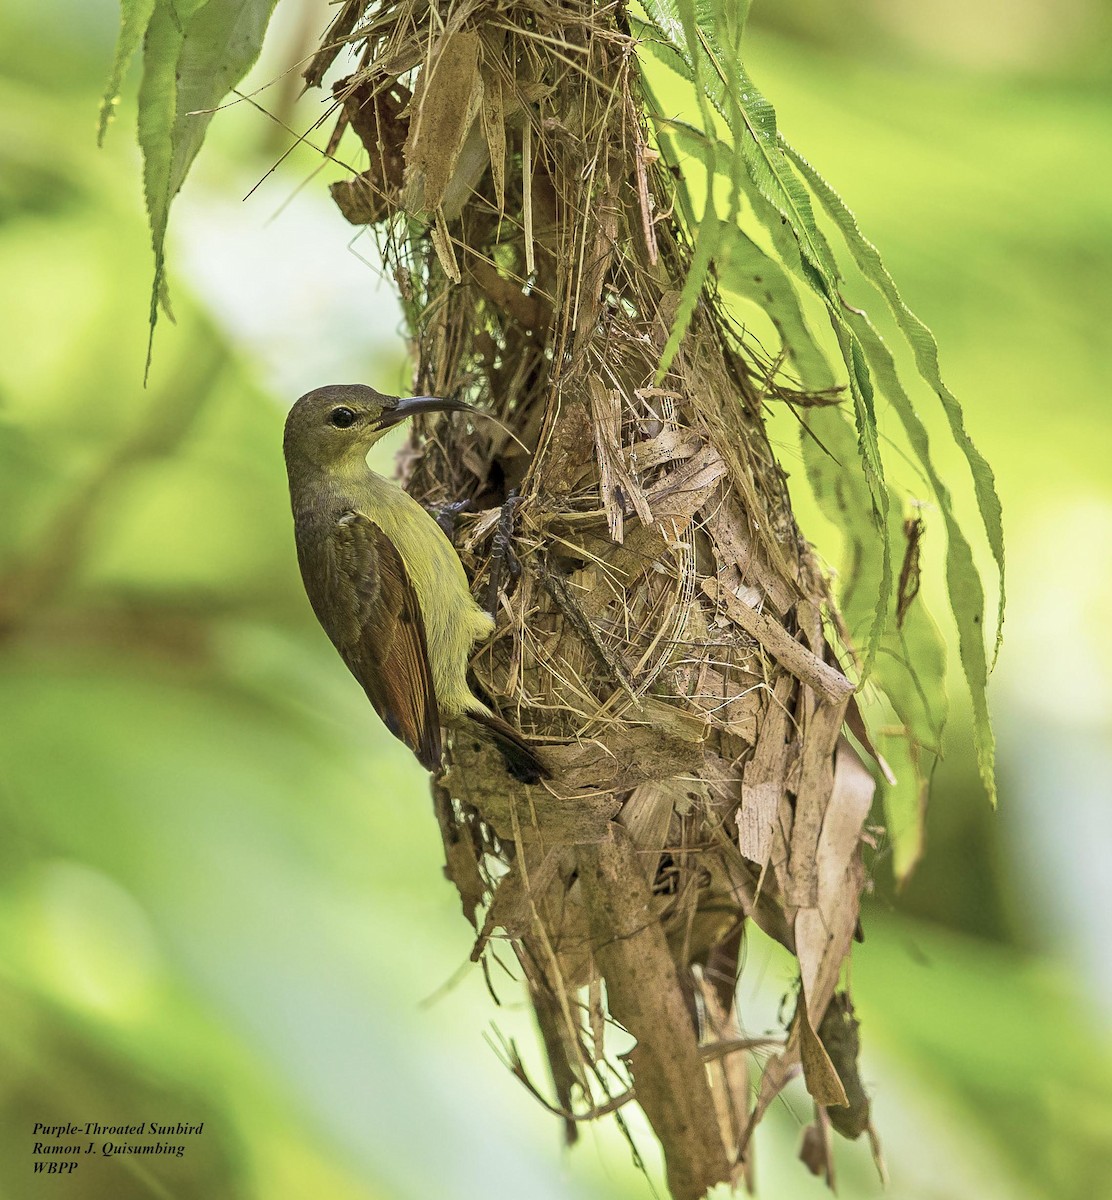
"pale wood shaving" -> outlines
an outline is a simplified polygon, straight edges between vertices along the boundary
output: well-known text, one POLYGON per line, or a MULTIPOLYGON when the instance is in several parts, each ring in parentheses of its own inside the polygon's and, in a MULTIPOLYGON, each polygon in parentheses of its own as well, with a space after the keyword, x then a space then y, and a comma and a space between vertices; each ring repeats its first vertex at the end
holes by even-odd
POLYGON ((740 850, 743 855, 762 867, 767 863, 773 848, 774 829, 783 789, 789 730, 788 703, 794 684, 791 676, 784 674, 776 682, 772 703, 765 708, 755 748, 742 780, 741 801, 736 814, 740 850))
POLYGON ((823 661, 787 633, 784 627, 738 597, 719 588, 715 580, 703 580, 702 589, 711 599, 720 602, 726 610, 728 616, 759 642, 781 665, 831 703, 845 703, 855 687, 842 673, 823 661))
POLYGON ((404 203, 408 211, 436 213, 457 167, 467 137, 480 107, 483 91, 479 68, 480 36, 472 31, 455 31, 446 34, 437 42, 415 86, 409 134, 405 147, 406 178, 404 203))

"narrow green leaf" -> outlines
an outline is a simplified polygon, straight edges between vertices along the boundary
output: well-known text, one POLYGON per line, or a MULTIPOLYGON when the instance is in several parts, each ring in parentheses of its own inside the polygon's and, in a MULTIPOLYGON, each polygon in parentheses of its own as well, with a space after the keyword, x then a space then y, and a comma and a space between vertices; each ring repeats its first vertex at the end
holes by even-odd
MULTIPOLYGON (((898 880, 906 876, 922 850, 920 795, 937 759, 947 712, 944 642, 921 600, 913 600, 900 625, 896 618, 895 597, 888 596, 871 677, 875 686, 858 693, 862 710, 877 745, 895 772, 896 784, 882 782, 881 789, 898 880)), ((844 567, 838 578, 838 604, 852 633, 876 621, 876 596, 882 589, 886 568, 876 553, 877 536, 871 491, 861 473, 853 469, 856 453, 854 431, 841 408, 810 409, 803 413, 802 455, 812 490, 824 514, 839 528, 845 539, 844 567)), ((888 543, 896 545, 903 541, 902 506, 893 497, 889 507, 888 543)))
POLYGON ((197 11, 187 26, 179 63, 178 106, 174 132, 174 154, 171 184, 173 195, 178 191, 201 145, 214 110, 257 60, 277 0, 208 0, 197 11))
MULTIPOLYGON (((717 242, 719 230, 719 223, 714 204, 713 185, 717 166, 714 133, 714 120, 700 84, 698 63, 692 67, 694 85, 707 135, 705 161, 707 180, 707 194, 703 217, 697 233, 694 252, 680 297, 672 327, 657 369, 656 380, 658 386, 663 380, 677 352, 689 325, 706 279, 717 242)), ((695 36, 695 13, 691 0, 680 0, 679 13, 683 27, 689 37, 695 36)))
POLYGON ((725 9, 728 23, 736 41, 740 41, 745 31, 745 27, 749 22, 749 12, 752 5, 752 0, 733 0, 732 4, 722 5, 725 9))
POLYGON ((962 665, 972 698, 975 736, 980 772, 991 801, 995 802, 994 738, 987 703, 988 666, 985 654, 983 629, 984 597, 981 581, 970 546, 955 516, 949 491, 933 465, 927 431, 901 382, 891 353, 864 313, 853 313, 851 320, 877 379, 903 425, 913 452, 923 467, 938 504, 947 534, 946 574, 949 597, 958 631, 962 665))
MULTIPOLYGON (((706 0, 694 0, 698 24, 714 29, 718 42, 725 35, 727 52, 732 60, 740 61, 740 44, 745 15, 739 13, 734 0, 714 0, 714 4, 708 4, 706 0)), ((735 224, 740 209, 745 166, 741 156, 735 153, 726 156, 729 166, 730 192, 729 223, 735 224)), ((736 90, 731 88, 727 90, 729 129, 738 129, 743 121, 736 90)), ((708 135, 713 134, 713 123, 708 129, 708 135)))
MULTIPOLYGON (((783 216, 800 245, 801 254, 832 297, 838 269, 816 223, 809 195, 780 147, 774 107, 756 87, 742 63, 738 51, 724 48, 717 35, 716 6, 704 0, 692 5, 692 0, 644 0, 645 11, 654 26, 690 69, 696 84, 696 95, 702 107, 708 98, 734 132, 745 165, 760 194, 783 216), (748 137, 741 136, 734 115, 739 115, 748 137), (688 15, 691 9, 696 19, 693 27, 688 15)), ((703 120, 709 135, 712 128, 703 120)))
POLYGON ((144 44, 144 70, 139 92, 138 139, 144 158, 144 192, 151 232, 154 266, 149 316, 150 335, 146 366, 149 373, 152 341, 160 302, 165 296, 164 267, 164 243, 171 195, 170 180, 173 151, 172 136, 177 106, 177 64, 184 36, 182 26, 169 4, 159 0, 150 20, 144 44))
POLYGON ((712 212, 708 211, 698 229, 694 251, 677 307, 668 339, 662 352, 656 378, 656 386, 661 384, 685 335, 701 295, 711 262, 715 255, 722 223, 712 212))
POLYGON ((121 21, 113 63, 100 108, 97 140, 98 146, 102 145, 110 122, 113 117, 126 71, 141 43, 155 5, 155 0, 121 0, 121 21))
POLYGON ((893 870, 898 882, 904 882, 923 851, 926 788, 940 753, 942 733, 948 713, 945 683, 946 658, 944 640, 920 599, 913 602, 901 626, 896 623, 893 613, 875 664, 874 678, 885 698, 878 703, 862 705, 879 751, 883 754, 895 776, 895 783, 881 782, 881 792, 885 813, 885 824, 893 849, 893 870))
POLYGON ((144 156, 144 183, 155 261, 149 324, 152 338, 160 302, 166 303, 164 246, 169 210, 202 143, 214 110, 257 59, 276 0, 156 0, 144 44, 144 71, 139 100, 139 140, 144 156))
POLYGON ((831 307, 829 311, 832 325, 849 372, 850 393, 853 399, 858 453, 870 497, 874 526, 879 535, 881 554, 881 569, 874 607, 874 615, 865 644, 862 681, 869 676, 887 620, 893 583, 891 534, 889 528, 889 492, 880 456, 876 422, 873 385, 865 357, 858 341, 846 323, 841 310, 831 307))
POLYGON ((908 877, 922 855, 925 843, 924 828, 928 779, 916 744, 894 724, 890 726, 881 725, 873 736, 878 750, 884 757, 895 777, 895 783, 882 785, 886 829, 892 852, 892 868, 897 883, 902 884, 908 877))
POLYGON ((967 433, 960 403, 943 382, 940 372, 937 344, 931 331, 906 305, 878 250, 861 232, 855 217, 838 194, 799 153, 781 139, 785 151, 798 168, 832 220, 837 224, 861 272, 884 297, 913 352, 920 373, 936 393, 942 405, 954 439, 967 461, 971 472, 977 501, 989 544, 996 563, 999 581, 999 597, 994 647, 994 662, 1001 643, 1005 604, 1005 558, 1001 506, 992 470, 967 433))
MULTIPOLYGON (((803 385, 815 391, 826 391, 837 384, 827 359, 806 319, 794 283, 782 263, 759 246, 735 222, 723 221, 718 241, 716 262, 720 281, 726 289, 752 300, 766 312, 780 335, 782 347, 794 364, 803 385)), ((665 120, 658 117, 658 140, 664 148, 669 162, 682 159, 680 145, 692 151, 707 164, 707 138, 702 131, 677 118, 665 120)), ((679 206, 685 221, 692 227, 698 222, 689 190, 682 178, 678 181, 679 206)), ((785 238, 792 243, 786 257, 799 259, 798 249, 783 223, 774 215, 775 244, 785 238)), ((718 162, 732 154, 732 148, 718 140, 718 162)))
POLYGON ((811 488, 821 508, 846 538, 845 565, 839 576, 839 600, 851 632, 856 640, 863 616, 871 612, 870 593, 875 597, 881 577, 874 548, 877 535, 873 500, 862 473, 856 471, 857 449, 853 427, 840 407, 812 409, 802 414, 804 430, 801 440, 803 458, 811 488))
POLYGON ((792 280, 781 264, 767 254, 735 224, 726 224, 723 229, 718 258, 719 277, 724 288, 753 301, 765 312, 773 323, 781 340, 781 348, 793 364, 804 387, 817 393, 835 387, 835 378, 827 360, 808 324, 792 280))

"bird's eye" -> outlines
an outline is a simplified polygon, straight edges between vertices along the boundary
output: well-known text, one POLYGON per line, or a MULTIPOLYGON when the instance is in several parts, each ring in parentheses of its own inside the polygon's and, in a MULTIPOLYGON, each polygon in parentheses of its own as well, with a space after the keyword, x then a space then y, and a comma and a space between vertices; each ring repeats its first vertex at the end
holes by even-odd
POLYGON ((346 407, 337 407, 330 412, 329 417, 329 423, 336 427, 345 429, 350 427, 355 422, 357 414, 351 409, 346 407))

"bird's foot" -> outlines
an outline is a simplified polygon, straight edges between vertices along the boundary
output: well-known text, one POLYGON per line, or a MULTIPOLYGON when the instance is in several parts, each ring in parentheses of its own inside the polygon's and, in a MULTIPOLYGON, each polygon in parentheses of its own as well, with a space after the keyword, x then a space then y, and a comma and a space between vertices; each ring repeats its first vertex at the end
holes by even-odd
POLYGON ((450 541, 455 542, 456 520, 459 514, 473 509, 472 501, 467 498, 444 505, 435 510, 431 510, 435 520, 450 541))
POLYGON ((486 608, 495 617, 497 613, 499 592, 506 573, 515 581, 522 575, 522 565, 514 549, 515 525, 517 511, 522 499, 515 490, 511 490, 502 507, 500 517, 493 536, 493 550, 490 580, 486 608))

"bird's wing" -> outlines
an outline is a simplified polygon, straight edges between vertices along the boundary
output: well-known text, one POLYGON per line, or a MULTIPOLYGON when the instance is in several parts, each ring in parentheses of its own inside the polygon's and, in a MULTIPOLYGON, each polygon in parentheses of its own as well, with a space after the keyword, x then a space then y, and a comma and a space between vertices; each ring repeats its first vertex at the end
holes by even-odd
POLYGON ((325 559, 329 590, 339 601, 333 614, 334 641, 349 668, 363 686, 376 711, 393 734, 405 743, 429 771, 440 766, 442 750, 439 712, 428 657, 425 630, 418 599, 397 548, 381 528, 362 513, 355 511, 344 514, 327 539, 325 559))

